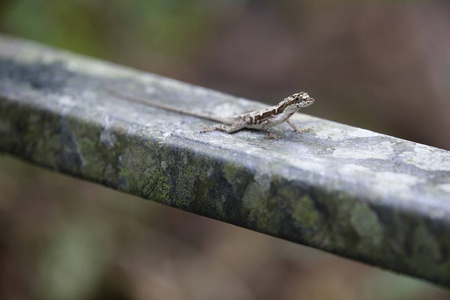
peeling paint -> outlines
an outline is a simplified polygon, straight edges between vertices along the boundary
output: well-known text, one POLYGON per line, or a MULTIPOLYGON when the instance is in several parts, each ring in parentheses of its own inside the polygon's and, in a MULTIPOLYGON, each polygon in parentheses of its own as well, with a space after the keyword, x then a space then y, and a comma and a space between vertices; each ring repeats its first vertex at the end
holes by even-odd
POLYGON ((294 218, 300 225, 300 226, 309 228, 317 226, 317 223, 319 219, 319 212, 315 209, 312 201, 308 195, 304 195, 299 201, 295 203, 294 210, 294 215, 293 213, 294 218))
POLYGON ((360 243, 369 244, 373 246, 379 247, 383 239, 383 227, 380 223, 376 214, 367 204, 364 203, 355 205, 351 213, 351 223, 358 235, 361 239, 360 243))
POLYGON ((410 151, 405 151, 398 156, 407 164, 411 164, 421 169, 429 171, 448 171, 450 168, 450 159, 444 154, 448 153, 444 150, 423 145, 419 144, 415 144, 410 151))

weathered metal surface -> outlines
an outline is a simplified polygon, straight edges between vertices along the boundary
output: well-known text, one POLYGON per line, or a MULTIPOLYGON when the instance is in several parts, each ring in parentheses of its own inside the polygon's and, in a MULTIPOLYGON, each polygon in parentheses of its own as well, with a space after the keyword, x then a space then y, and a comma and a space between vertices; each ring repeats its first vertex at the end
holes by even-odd
MULTIPOLYGON (((234 114, 261 106, 257 103, 154 75, 132 70, 7 37, 0 37, 0 150, 48 168, 100 183, 113 188, 198 214, 407 274, 450 286, 450 152, 301 114, 294 116, 293 121, 300 126, 312 128, 310 132, 297 134, 287 125, 280 126, 277 132, 286 135, 282 140, 268 140, 263 132, 243 131, 231 135, 221 132, 199 133, 202 128, 212 122, 121 100, 107 93, 102 84, 108 83, 127 92, 178 106, 208 111, 214 114, 234 114)), ((316 105, 326 105, 327 99, 317 99, 316 105)))

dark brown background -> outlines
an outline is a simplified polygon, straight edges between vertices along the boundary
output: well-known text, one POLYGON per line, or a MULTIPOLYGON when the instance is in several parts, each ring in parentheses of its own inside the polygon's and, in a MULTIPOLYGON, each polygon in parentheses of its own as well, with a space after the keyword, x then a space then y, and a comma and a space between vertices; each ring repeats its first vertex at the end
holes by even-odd
MULTIPOLYGON (((293 92, 305 90, 318 100, 305 113, 450 150, 450 3, 446 1, 259 1, 237 0, 232 1, 132 0, 125 1, 77 0, 9 0, 0 2, 0 31, 7 33, 237 95, 274 104, 293 92)), ((349 261, 334 256, 121 194, 102 187, 38 169, 7 157, 0 157, 0 298, 5 299, 431 299, 450 299, 450 293, 429 284, 349 261)))

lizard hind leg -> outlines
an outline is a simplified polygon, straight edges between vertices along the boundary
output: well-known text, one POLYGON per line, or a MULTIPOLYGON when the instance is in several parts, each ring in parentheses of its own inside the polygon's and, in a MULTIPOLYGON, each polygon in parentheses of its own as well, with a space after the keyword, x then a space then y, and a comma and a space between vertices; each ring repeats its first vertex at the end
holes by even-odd
POLYGON ((245 128, 245 125, 237 124, 229 125, 217 124, 210 127, 208 127, 201 131, 201 133, 214 131, 217 130, 223 131, 229 133, 233 133, 242 129, 245 128))
POLYGON ((278 135, 270 131, 267 127, 263 127, 263 130, 266 131, 267 135, 268 133, 268 137, 267 138, 269 139, 273 139, 277 140, 283 137, 280 135, 278 135))

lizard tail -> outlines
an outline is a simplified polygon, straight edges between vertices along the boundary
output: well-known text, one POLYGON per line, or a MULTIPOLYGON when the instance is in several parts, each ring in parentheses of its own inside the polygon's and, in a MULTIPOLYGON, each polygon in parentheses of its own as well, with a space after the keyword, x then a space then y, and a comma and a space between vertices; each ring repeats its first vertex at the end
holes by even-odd
POLYGON ((148 99, 132 95, 124 93, 106 84, 104 84, 107 91, 111 94, 119 98, 125 99, 133 102, 145 105, 149 105, 154 107, 176 112, 201 118, 229 125, 233 124, 232 118, 224 118, 213 116, 206 113, 197 112, 193 112, 189 110, 169 105, 158 102, 152 101, 148 99))

